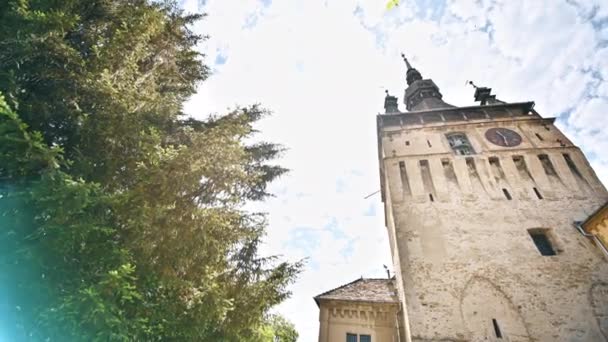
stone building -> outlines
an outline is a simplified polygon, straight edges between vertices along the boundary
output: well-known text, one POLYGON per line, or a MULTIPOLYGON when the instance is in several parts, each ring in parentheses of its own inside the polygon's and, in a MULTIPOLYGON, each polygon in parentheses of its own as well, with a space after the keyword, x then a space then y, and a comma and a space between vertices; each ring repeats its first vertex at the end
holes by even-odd
MULTIPOLYGON (((407 69, 404 102, 407 112, 399 111, 397 97, 386 95, 384 113, 377 116, 378 149, 381 192, 395 276, 394 282, 400 307, 395 314, 395 335, 402 341, 608 341, 608 263, 598 237, 604 233, 587 231, 581 226, 608 201, 608 194, 581 151, 554 124, 555 118, 544 118, 535 111, 533 102, 506 103, 497 99, 488 87, 475 87, 476 106, 457 107, 444 102, 438 86, 430 79, 426 79, 404 58, 407 69)), ((320 341, 348 341, 345 330, 330 339, 320 330, 320 341)), ((320 316, 322 329, 332 322, 322 304, 320 316)), ((393 341, 385 338, 375 338, 376 342, 393 341)), ((348 305, 357 305, 352 297, 348 305)))
POLYGON ((320 323, 319 342, 339 341, 354 342, 363 342, 380 341, 395 342, 399 341, 397 328, 399 323, 398 312, 400 307, 393 279, 365 279, 361 278, 342 286, 319 295, 314 298, 320 310, 320 323))

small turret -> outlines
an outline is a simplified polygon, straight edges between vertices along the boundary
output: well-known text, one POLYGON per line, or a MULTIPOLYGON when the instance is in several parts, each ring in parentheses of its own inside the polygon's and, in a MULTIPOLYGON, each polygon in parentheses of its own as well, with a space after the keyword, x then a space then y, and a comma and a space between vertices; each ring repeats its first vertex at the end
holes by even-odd
POLYGON ((385 113, 389 114, 392 113, 399 113, 398 104, 398 98, 394 96, 389 95, 389 94, 388 90, 384 90, 386 94, 384 103, 385 113))
POLYGON ((479 87, 475 85, 471 80, 467 82, 474 87, 475 91, 474 98, 476 102, 480 102, 480 105, 484 105, 501 104, 506 102, 497 99, 495 95, 491 95, 491 88, 485 87, 479 87))

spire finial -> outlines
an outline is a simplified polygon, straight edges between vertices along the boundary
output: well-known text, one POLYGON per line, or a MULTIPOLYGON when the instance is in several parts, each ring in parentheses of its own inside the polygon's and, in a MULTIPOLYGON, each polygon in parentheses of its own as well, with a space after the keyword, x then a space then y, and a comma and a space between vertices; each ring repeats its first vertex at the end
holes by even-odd
POLYGON ((405 63, 408 70, 413 69, 409 62, 404 53, 401 53, 401 55, 405 63))
POLYGON ((473 81, 467 81, 467 84, 469 84, 475 88, 476 89, 480 88, 474 84, 473 81))

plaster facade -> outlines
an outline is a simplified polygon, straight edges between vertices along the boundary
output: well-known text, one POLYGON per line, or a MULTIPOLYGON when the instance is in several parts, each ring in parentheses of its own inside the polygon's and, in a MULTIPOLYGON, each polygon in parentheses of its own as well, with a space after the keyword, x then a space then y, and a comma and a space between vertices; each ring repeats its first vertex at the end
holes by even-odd
POLYGON ((346 341, 347 334, 362 335, 369 335, 372 341, 395 342, 399 342, 396 327, 397 322, 398 303, 380 303, 360 301, 349 301, 329 300, 320 302, 320 319, 319 342, 339 342, 346 341))
POLYGON ((529 103, 505 104, 501 102, 493 105, 437 109, 415 112, 378 115, 378 138, 382 195, 399 299, 403 305, 399 335, 404 341, 608 341, 608 264, 592 241, 579 233, 573 222, 585 220, 608 200, 608 194, 581 151, 553 124, 554 120, 542 118, 529 103), (486 130, 497 127, 507 128, 521 135, 521 144, 509 148, 496 145, 485 139, 486 130), (451 133, 465 134, 475 152, 469 155, 456 155, 446 137, 451 133), (542 256, 531 235, 540 232, 547 237, 556 255, 542 256))

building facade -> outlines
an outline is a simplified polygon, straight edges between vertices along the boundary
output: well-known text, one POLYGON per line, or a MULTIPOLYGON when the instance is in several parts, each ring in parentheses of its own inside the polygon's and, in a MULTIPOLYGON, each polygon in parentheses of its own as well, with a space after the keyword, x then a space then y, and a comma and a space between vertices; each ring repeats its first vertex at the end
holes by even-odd
POLYGON ((374 342, 378 341, 395 342, 400 342, 399 331, 398 327, 401 321, 399 317, 400 304, 394 283, 394 279, 366 279, 362 278, 319 295, 314 298, 320 310, 319 342, 331 342, 335 341, 354 342, 374 342))
POLYGON ((395 284, 402 309, 399 314, 398 335, 405 341, 608 341, 608 265, 601 249, 577 227, 607 202, 608 194, 581 151, 555 126, 553 118, 543 118, 535 111, 533 102, 506 103, 496 99, 489 88, 476 87, 475 98, 481 104, 467 107, 456 107, 444 102, 439 89, 432 80, 426 79, 404 58, 407 68, 404 101, 407 111, 399 111, 396 97, 386 94, 385 113, 377 116, 378 144, 381 190, 391 251, 396 275, 395 284))

